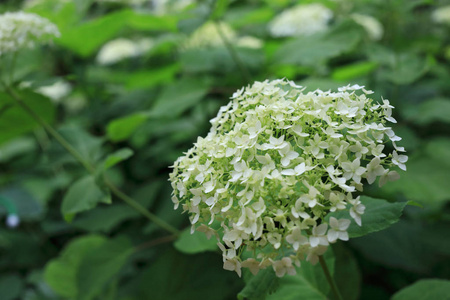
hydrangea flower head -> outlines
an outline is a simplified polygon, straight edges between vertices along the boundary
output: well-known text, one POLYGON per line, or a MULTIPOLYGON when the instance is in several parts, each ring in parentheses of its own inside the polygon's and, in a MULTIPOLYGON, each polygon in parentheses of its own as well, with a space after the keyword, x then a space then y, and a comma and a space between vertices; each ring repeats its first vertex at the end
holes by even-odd
POLYGON ((257 38, 250 36, 245 36, 239 37, 235 30, 228 25, 227 23, 223 22, 219 22, 215 24, 211 21, 205 23, 192 33, 182 44, 180 50, 183 51, 191 49, 209 48, 220 47, 224 46, 224 42, 222 37, 219 32, 217 26, 218 26, 227 40, 236 45, 240 47, 251 48, 262 48, 263 41, 257 38))
POLYGON ((352 19, 358 24, 364 28, 368 35, 371 40, 377 41, 381 39, 383 37, 384 31, 383 25, 375 18, 369 15, 357 14, 356 13, 351 15, 352 19))
POLYGON ((119 38, 110 41, 103 45, 99 52, 97 56, 97 62, 102 65, 110 65, 126 59, 138 56, 144 53, 152 48, 154 43, 151 39, 145 38, 135 41, 123 38, 119 38))
POLYGON ((272 35, 276 37, 299 36, 305 36, 324 31, 328 28, 328 24, 333 16, 333 12, 325 6, 317 3, 310 4, 298 5, 283 12, 276 17, 269 25, 269 29, 272 35))
POLYGON ((437 23, 440 23, 450 25, 450 5, 448 5, 436 9, 432 14, 432 20, 437 23))
POLYGON ((305 93, 304 88, 286 80, 266 80, 241 89, 234 93, 229 103, 221 108, 216 118, 211 120, 212 128, 205 138, 199 137, 194 146, 175 162, 170 178, 173 189, 173 201, 176 209, 180 204, 183 210, 189 214, 192 228, 217 237, 222 251, 225 269, 236 271, 240 276, 242 267, 249 268, 252 273, 271 266, 278 276, 295 273, 295 265, 299 266, 302 259, 315 263, 326 250, 328 245, 339 240, 348 240, 347 229, 351 222, 346 219, 326 218, 329 213, 347 209, 354 221, 359 225, 363 224, 364 204, 354 192, 362 191, 364 182, 371 184, 380 177, 380 185, 399 176, 392 168, 396 165, 404 169, 407 157, 398 153, 405 150, 395 144, 399 139, 388 124, 396 120, 391 116, 393 107, 387 99, 378 104, 368 97, 372 92, 358 85, 341 87, 338 91, 317 91, 305 93), (391 141, 395 150, 387 155, 383 153, 384 143, 391 141))
POLYGON ((6 53, 10 53, 15 52, 21 49, 34 47, 38 43, 43 43, 48 41, 54 37, 59 37, 60 35, 59 31, 55 24, 51 23, 48 19, 39 16, 35 14, 22 12, 8 12, 0 15, 0 56, 6 53))

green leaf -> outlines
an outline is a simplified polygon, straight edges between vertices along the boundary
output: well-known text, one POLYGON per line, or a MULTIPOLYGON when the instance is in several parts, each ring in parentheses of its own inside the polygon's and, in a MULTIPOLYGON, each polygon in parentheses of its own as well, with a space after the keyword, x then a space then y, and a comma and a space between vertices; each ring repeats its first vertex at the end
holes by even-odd
POLYGON ((358 250, 369 260, 390 268, 401 269, 411 272, 422 274, 429 274, 436 270, 438 264, 445 263, 450 253, 450 240, 442 238, 449 232, 450 226, 441 222, 434 225, 423 226, 425 224, 415 221, 401 220, 398 223, 383 231, 378 232, 362 237, 350 240, 352 247, 358 250))
POLYGON ((361 39, 361 29, 351 23, 343 23, 343 24, 326 33, 300 37, 293 40, 289 40, 280 47, 274 56, 274 61, 278 64, 295 64, 314 65, 328 59, 335 57, 353 50, 361 39))
MULTIPOLYGON (((362 226, 358 226, 355 221, 351 223, 348 229, 349 237, 351 238, 363 236, 373 232, 376 232, 387 228, 398 221, 407 203, 408 202, 403 202, 391 203, 385 200, 372 198, 365 196, 361 196, 360 200, 366 208, 362 217, 362 226)), ((346 218, 352 220, 348 211, 337 211, 328 215, 326 219, 329 220, 330 217, 334 217, 338 219, 346 218)))
POLYGON ((2 275, 0 278, 0 291, 1 299, 4 300, 11 300, 18 299, 24 288, 24 284, 21 278, 17 275, 2 275))
POLYGON ((216 2, 215 0, 215 5, 210 18, 214 20, 219 19, 224 15, 229 5, 229 0, 217 0, 216 2))
POLYGON ((112 154, 108 155, 104 162, 103 167, 104 170, 108 169, 125 160, 133 156, 134 152, 134 151, 128 148, 123 148, 119 150, 118 150, 112 154))
POLYGON ((119 272, 130 256, 133 253, 134 249, 128 240, 124 237, 108 241, 95 248, 82 258, 76 278, 78 293, 77 299, 82 300, 87 300, 92 299, 101 293, 106 283, 107 283, 119 272))
POLYGON ((391 82, 400 85, 404 85, 413 83, 421 77, 428 71, 429 67, 425 59, 417 55, 410 53, 403 53, 396 56, 394 63, 391 70, 387 70, 382 73, 385 78, 391 82))
POLYGON ((276 275, 272 268, 268 268, 263 270, 260 270, 256 276, 250 275, 251 279, 247 282, 243 290, 238 294, 237 298, 240 300, 249 299, 249 300, 256 299, 264 299, 269 294, 273 292, 278 288, 280 279, 276 275))
POLYGON ((170 248, 166 247, 138 277, 133 279, 133 283, 129 288, 130 293, 129 298, 136 299, 167 300, 205 299, 212 300, 223 300, 235 298, 238 291, 241 287, 241 283, 238 279, 236 274, 228 271, 223 271, 223 263, 221 257, 214 253, 204 253, 197 255, 184 255, 170 248))
POLYGON ((336 68, 333 72, 332 75, 333 80, 342 81, 348 81, 368 74, 375 70, 378 65, 377 63, 369 61, 359 62, 351 64, 336 68))
POLYGON ((87 57, 94 53, 100 46, 115 36, 121 28, 123 28, 127 21, 129 15, 129 11, 125 10, 123 11, 115 12, 76 26, 65 28, 61 33, 61 37, 55 41, 59 44, 73 51, 83 57, 87 57))
POLYGON ((188 254, 192 254, 199 253, 207 251, 214 251, 218 249, 217 244, 217 240, 213 235, 209 240, 203 232, 195 231, 192 235, 190 232, 190 227, 183 230, 183 231, 178 239, 174 243, 175 248, 181 252, 188 254))
POLYGON ((69 214, 75 214, 84 211, 89 210, 95 207, 100 203, 110 203, 111 201, 109 195, 99 188, 95 181, 95 177, 89 175, 80 179, 73 183, 67 192, 63 199, 61 210, 64 215, 69 214))
POLYGON ((441 279, 423 279, 401 290, 393 295, 392 300, 427 300, 448 299, 450 294, 450 281, 441 279))
POLYGON ((159 31, 168 31, 177 32, 177 17, 168 15, 156 16, 152 14, 147 14, 139 12, 132 11, 128 11, 127 21, 127 25, 131 28, 138 30, 159 31))
POLYGON ((416 105, 408 107, 406 107, 405 114, 407 119, 408 119, 416 124, 423 125, 427 125, 436 122, 450 123, 450 99, 442 98, 428 100, 423 102, 417 106, 416 105))
POLYGON ((87 235, 73 240, 64 248, 59 257, 50 261, 46 264, 44 276, 47 283, 54 291, 54 292, 63 297, 70 298, 75 298, 78 293, 77 284, 76 280, 79 266, 84 256, 93 251, 97 247, 103 244, 107 240, 103 237, 98 235, 87 235))
MULTIPOLYGON (((400 179, 396 181, 388 183, 383 187, 382 191, 388 194, 395 195, 399 193, 404 195, 408 199, 418 202, 429 208, 438 208, 445 204, 449 198, 448 187, 448 178, 450 178, 450 171, 447 165, 449 164, 441 156, 436 160, 425 155, 419 155, 415 156, 412 156, 407 163, 407 171, 402 173, 400 179)), ((443 150, 435 149, 439 151, 443 150)))
POLYGON ((135 210, 124 204, 120 204, 116 205, 103 207, 98 207, 95 209, 84 213, 75 219, 72 223, 73 226, 87 231, 94 232, 109 232, 120 224, 124 221, 129 219, 138 217, 139 215, 135 210))
MULTIPOLYGON (((269 300, 274 300, 278 299, 289 300, 299 299, 324 300, 329 298, 327 296, 330 288, 320 264, 313 265, 308 262, 304 261, 300 267, 296 269, 298 273, 294 276, 287 275, 280 279, 280 288, 266 298, 269 300)), ((330 247, 324 255, 325 261, 332 277, 334 273, 334 262, 335 264, 334 256, 330 247)))
POLYGON ((110 122, 107 127, 107 133, 108 137, 111 141, 116 142, 122 141, 128 139, 136 129, 144 123, 148 118, 148 114, 140 112, 116 119, 110 122))
MULTIPOLYGON (((431 140, 427 143, 425 147, 425 151, 427 155, 428 156, 436 161, 439 161, 445 164, 449 167, 450 167, 450 138, 441 137, 439 138, 435 138, 431 140)), ((441 169, 445 169, 442 166, 441 169)))
POLYGON ((184 78, 166 87, 158 98, 153 108, 151 109, 150 114, 155 117, 170 117, 175 118, 183 112, 201 101, 208 91, 209 85, 206 81, 190 78, 184 78))
MULTIPOLYGON (((0 92, 0 143, 7 141, 29 132, 42 126, 21 107, 8 94, 0 92)), ((41 95, 28 90, 22 90, 18 92, 18 94, 22 101, 42 119, 48 123, 53 123, 55 116, 55 108, 49 99, 41 95)))
POLYGON ((135 72, 127 75, 126 85, 127 89, 131 90, 143 88, 147 89, 153 86, 163 84, 167 84, 172 83, 174 79, 176 74, 179 70, 181 66, 180 62, 157 69, 147 70, 135 72))
POLYGON ((342 243, 335 243, 332 248, 335 258, 335 264, 334 279, 343 299, 350 300, 356 300, 361 298, 359 296, 361 288, 361 273, 358 267, 358 263, 352 252, 347 249, 346 244, 342 243))

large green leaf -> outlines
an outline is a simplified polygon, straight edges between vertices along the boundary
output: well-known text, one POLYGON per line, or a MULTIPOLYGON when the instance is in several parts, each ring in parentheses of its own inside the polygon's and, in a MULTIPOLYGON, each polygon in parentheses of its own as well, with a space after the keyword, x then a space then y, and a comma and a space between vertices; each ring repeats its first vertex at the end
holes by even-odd
POLYGON ((347 65, 342 66, 335 69, 332 74, 332 79, 339 81, 347 81, 369 74, 376 69, 377 63, 369 61, 362 61, 364 62, 359 62, 347 65))
POLYGON ((425 101, 418 106, 407 106, 404 113, 407 119, 408 119, 415 124, 423 125, 427 125, 433 122, 437 122, 450 123, 450 99, 444 98, 438 98, 425 101))
POLYGON ((77 228, 92 232, 109 232, 112 230, 124 221, 129 219, 138 217, 139 215, 135 210, 128 206, 124 204, 118 204, 116 205, 102 207, 100 206, 93 210, 91 210, 82 214, 73 221, 72 225, 77 228))
MULTIPOLYGON (((300 299, 323 300, 328 299, 328 295, 330 288, 320 264, 313 265, 308 262, 304 261, 301 266, 297 270, 297 274, 294 276, 286 275, 280 279, 280 287, 272 294, 267 297, 268 300, 273 300, 280 299, 289 300, 300 299)), ((335 260, 331 249, 328 249, 324 256, 325 261, 330 272, 333 277, 335 260)))
POLYGON ((391 268, 402 269, 411 272, 422 274, 429 274, 435 270, 437 266, 445 263, 450 253, 450 240, 442 238, 450 231, 449 225, 438 223, 433 226, 425 226, 419 222, 404 220, 401 221, 385 230, 378 232, 359 238, 351 239, 350 243, 363 254, 366 259, 391 268))
POLYGON ((435 159, 429 157, 425 155, 417 155, 411 157, 407 164, 408 172, 402 172, 400 179, 396 181, 388 183, 383 187, 382 191, 391 194, 403 194, 407 199, 419 202, 427 208, 438 208, 445 204, 450 198, 448 187, 448 178, 450 178, 450 170, 447 165, 446 158, 442 157, 435 159))
POLYGON ((24 284, 22 279, 17 275, 2 275, 0 278, 0 291, 1 299, 4 300, 9 300, 18 299, 24 288, 24 284))
POLYGON ((188 254, 192 254, 199 253, 207 251, 214 251, 218 249, 216 237, 212 236, 209 240, 203 232, 195 231, 192 235, 190 232, 190 227, 183 230, 183 231, 178 239, 174 243, 175 248, 181 252, 188 254))
POLYGON ((290 40, 283 44, 274 55, 274 61, 278 64, 298 64, 313 65, 353 50, 361 39, 361 29, 351 23, 343 23, 343 24, 326 33, 300 37, 293 40, 290 40))
POLYGON ((144 268, 142 273, 134 279, 128 289, 128 295, 129 299, 175 300, 198 299, 219 300, 232 299, 236 297, 236 294, 241 287, 241 283, 236 273, 223 270, 223 262, 221 256, 214 253, 204 253, 197 255, 184 255, 179 252, 169 248, 165 248, 155 259, 152 263, 144 268))
POLYGON ((209 85, 207 81, 190 78, 184 78, 166 87, 158 98, 150 113, 154 117, 170 117, 174 118, 183 112, 201 101, 208 91, 209 85))
POLYGON ((63 297, 73 299, 78 295, 77 278, 78 270, 82 259, 97 247, 103 244, 107 240, 103 237, 98 235, 87 235, 73 240, 64 248, 59 257, 48 262, 46 266, 44 275, 47 283, 57 294, 63 297))
POLYGON ((174 79, 176 74, 179 70, 182 64, 177 63, 171 65, 165 66, 161 68, 149 70, 140 71, 127 74, 126 79, 126 86, 129 90, 140 89, 147 89, 153 86, 161 84, 167 84, 172 83, 174 79))
POLYGON ((409 53, 404 53, 395 56, 394 64, 392 65, 390 70, 385 70, 382 74, 382 76, 391 82, 396 84, 403 85, 413 83, 421 77, 428 71, 429 67, 425 59, 417 55, 409 53))
MULTIPOLYGON (((17 104, 12 97, 5 93, 0 93, 0 143, 1 143, 29 132, 41 126, 30 114, 17 104)), ((48 123, 53 123, 55 116, 55 108, 48 98, 28 90, 20 90, 17 94, 21 99, 35 114, 48 123)))
POLYGON ((343 298, 347 300, 356 300, 361 298, 359 296, 361 288, 361 273, 358 267, 358 263, 351 251, 346 248, 347 243, 337 243, 333 245, 333 252, 335 256, 335 264, 334 279, 336 283, 338 289, 343 298))
POLYGON ((130 243, 126 238, 123 237, 108 241, 95 248, 82 258, 76 278, 76 282, 78 291, 78 295, 77 299, 82 300, 88 300, 93 299, 101 293, 106 283, 107 283, 119 272, 130 256, 133 253, 134 249, 130 243))
MULTIPOLYGON (((387 228, 398 221, 407 203, 405 202, 391 203, 385 200, 372 198, 365 196, 361 196, 361 202, 366 208, 361 218, 362 220, 362 226, 358 226, 355 222, 351 223, 348 229, 348 233, 351 238, 363 236, 373 232, 379 231, 387 228)), ((346 218, 347 219, 352 219, 350 216, 348 211, 337 211, 328 215, 327 218, 334 217, 338 219, 346 218)))
POLYGON ((89 210, 95 207, 100 203, 112 203, 109 195, 99 188, 95 181, 95 177, 91 175, 87 175, 73 183, 65 195, 61 206, 61 210, 64 215, 73 215, 83 211, 89 210))
POLYGON ((426 300, 449 299, 450 297, 450 281, 441 279, 423 279, 401 290, 395 294, 391 299, 394 300, 426 300))
POLYGON ((267 268, 259 271, 257 275, 248 275, 251 276, 244 288, 238 295, 238 300, 250 299, 248 300, 257 299, 264 299, 270 294, 274 292, 278 288, 280 284, 280 280, 276 275, 272 268, 267 268))

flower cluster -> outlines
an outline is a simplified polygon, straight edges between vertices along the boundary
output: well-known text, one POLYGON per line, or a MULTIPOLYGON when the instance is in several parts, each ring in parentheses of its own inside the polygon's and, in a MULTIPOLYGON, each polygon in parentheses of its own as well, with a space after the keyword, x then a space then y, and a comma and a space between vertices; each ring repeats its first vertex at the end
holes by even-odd
POLYGON ((382 24, 375 18, 369 15, 357 14, 356 13, 351 15, 352 19, 358 24, 364 28, 368 35, 371 40, 377 41, 381 39, 383 37, 384 31, 382 24))
POLYGON ((448 24, 450 25, 450 5, 446 6, 444 6, 437 9, 432 13, 432 20, 437 23, 448 24))
POLYGON ((0 15, 0 56, 6 53, 10 53, 15 52, 21 49, 34 47, 38 43, 46 42, 47 41, 54 37, 59 37, 60 35, 59 31, 55 24, 51 23, 49 20, 32 13, 18 12, 8 12, 0 15))
POLYGON ((239 47, 254 48, 261 48, 263 43, 260 39, 250 36, 245 36, 239 37, 235 31, 227 24, 223 22, 220 22, 216 24, 213 22, 206 22, 189 36, 183 43, 181 46, 182 51, 191 49, 208 48, 219 47, 224 46, 224 42, 218 28, 219 26, 221 31, 225 38, 235 45, 239 47))
POLYGON ((315 33, 324 31, 328 28, 328 24, 333 16, 333 11, 320 4, 317 3, 313 4, 298 5, 279 14, 269 25, 269 29, 272 35, 276 37, 297 36, 307 36, 315 33))
POLYGON ((125 59, 138 56, 148 51, 152 48, 154 44, 152 40, 147 38, 136 41, 137 42, 122 38, 119 38, 114 40, 107 42, 100 50, 97 56, 97 62, 102 65, 110 65, 116 63, 125 59))
POLYGON ((390 168, 396 165, 404 170, 407 156, 398 154, 405 149, 396 145, 400 139, 386 123, 396 121, 392 116, 392 107, 387 99, 377 104, 366 95, 373 93, 358 85, 342 87, 336 92, 318 90, 303 94, 304 88, 286 80, 267 80, 239 90, 233 94, 231 103, 221 108, 216 118, 211 120, 212 128, 205 138, 199 137, 193 148, 175 161, 170 178, 173 189, 173 202, 176 208, 181 204, 184 211, 189 213, 192 228, 218 238, 223 255, 225 269, 236 271, 240 276, 242 267, 247 267, 255 274, 261 269, 272 266, 278 276, 295 273, 294 265, 299 265, 302 258, 315 263, 330 243, 348 239, 347 229, 351 221, 347 219, 337 219, 327 215, 338 210, 349 210, 351 216, 357 224, 361 226, 361 216, 364 212, 364 204, 353 193, 363 190, 363 181, 373 184, 378 177, 380 185, 398 178, 398 174, 390 168), (392 142, 395 151, 387 155, 383 153, 387 140, 392 142))

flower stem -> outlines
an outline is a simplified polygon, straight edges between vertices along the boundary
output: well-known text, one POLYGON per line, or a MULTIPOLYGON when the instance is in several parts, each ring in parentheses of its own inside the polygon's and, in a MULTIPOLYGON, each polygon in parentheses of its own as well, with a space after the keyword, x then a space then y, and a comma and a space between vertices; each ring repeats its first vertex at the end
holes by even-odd
MULTIPOLYGON (((95 174, 96 171, 94 166, 83 158, 81 154, 61 135, 43 119, 37 114, 17 95, 13 89, 6 87, 6 90, 11 97, 34 119, 43 127, 47 130, 47 132, 61 144, 90 174, 95 174)), ((154 214, 150 212, 138 202, 127 195, 120 190, 106 178, 104 178, 105 185, 109 188, 114 195, 123 201, 155 224, 176 236, 180 235, 180 231, 154 214)))
POLYGON ((239 69, 243 78, 249 83, 251 82, 251 77, 249 72, 245 65, 243 63, 233 46, 228 39, 224 33, 220 25, 221 24, 214 20, 214 24, 220 36, 231 56, 234 61, 239 69))
POLYGON ((324 272, 326 278, 330 286, 335 299, 338 300, 343 300, 342 296, 340 294, 336 284, 333 278, 330 273, 326 263, 322 255, 320 255, 319 258, 319 262, 324 272))

